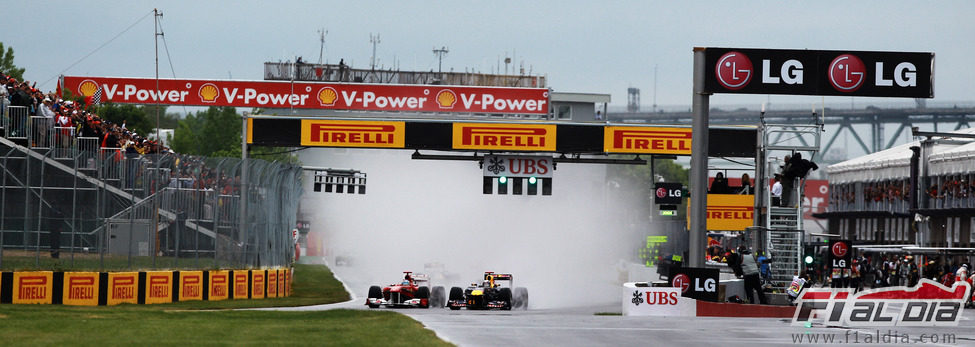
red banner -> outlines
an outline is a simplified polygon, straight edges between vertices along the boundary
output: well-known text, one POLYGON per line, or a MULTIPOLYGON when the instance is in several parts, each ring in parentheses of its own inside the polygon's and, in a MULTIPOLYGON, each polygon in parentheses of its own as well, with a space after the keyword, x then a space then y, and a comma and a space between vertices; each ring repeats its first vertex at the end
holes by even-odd
POLYGON ((63 76, 63 87, 72 91, 75 95, 92 96, 101 89, 101 102, 144 104, 216 106, 275 108, 328 109, 337 110, 466 113, 548 114, 549 106, 549 91, 543 88, 520 88, 342 83, 206 80, 162 79, 157 80, 149 78, 124 78, 63 76))
POLYGON ((812 213, 818 213, 825 212, 828 205, 828 180, 805 180, 805 185, 803 193, 803 206, 804 218, 808 220, 813 219, 812 213))

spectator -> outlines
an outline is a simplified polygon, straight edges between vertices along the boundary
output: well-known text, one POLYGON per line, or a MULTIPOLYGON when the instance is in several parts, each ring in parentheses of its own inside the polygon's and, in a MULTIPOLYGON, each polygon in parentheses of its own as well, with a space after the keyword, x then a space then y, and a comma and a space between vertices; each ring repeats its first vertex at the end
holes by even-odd
POLYGON ((50 252, 51 258, 55 259, 59 258, 60 249, 61 227, 62 229, 61 223, 57 223, 52 229, 50 233, 50 252))
POLYGON ((771 202, 772 206, 781 206, 781 199, 783 187, 781 182, 782 178, 781 174, 777 173, 774 176, 774 183, 771 189, 771 202))
POLYGON ((738 194, 750 195, 755 193, 751 183, 750 177, 748 173, 744 173, 741 178, 741 186, 738 192, 738 194))
POLYGON ((726 194, 730 193, 730 189, 727 181, 722 173, 718 172, 712 182, 711 187, 709 193, 714 194, 726 194))
POLYGON ((48 145, 47 140, 47 134, 54 124, 54 117, 55 115, 52 109, 52 100, 49 98, 44 98, 42 104, 37 109, 37 116, 44 117, 37 125, 37 130, 35 142, 34 146, 41 146, 45 147, 48 145))

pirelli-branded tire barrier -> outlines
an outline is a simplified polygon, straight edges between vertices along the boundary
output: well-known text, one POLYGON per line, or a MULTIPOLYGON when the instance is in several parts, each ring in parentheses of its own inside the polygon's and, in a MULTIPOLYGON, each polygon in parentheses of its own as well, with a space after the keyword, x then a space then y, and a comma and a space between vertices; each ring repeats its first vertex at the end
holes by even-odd
POLYGON ((120 272, 62 272, 42 271, 0 272, 0 304, 56 304, 85 306, 129 304, 151 304, 205 300, 209 301, 274 298, 290 296, 294 268, 252 270, 170 271, 120 272))

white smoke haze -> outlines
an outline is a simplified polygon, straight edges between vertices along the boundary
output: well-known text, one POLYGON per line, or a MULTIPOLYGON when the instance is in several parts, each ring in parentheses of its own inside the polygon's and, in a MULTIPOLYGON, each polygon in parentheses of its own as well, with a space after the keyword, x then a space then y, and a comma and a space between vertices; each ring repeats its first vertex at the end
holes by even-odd
MULTIPOLYGON (((424 263, 437 262, 444 264, 446 271, 459 275, 454 281, 435 285, 463 287, 480 279, 484 271, 513 273, 514 285, 528 288, 531 309, 618 303, 621 260, 632 260, 649 226, 646 217, 645 203, 623 200, 617 192, 643 188, 606 180, 606 165, 560 163, 554 172, 552 196, 482 195, 482 171, 476 161, 411 160, 412 151, 398 150, 308 149, 299 157, 305 166, 357 169, 368 174, 367 194, 312 192, 310 171, 305 177, 306 190, 301 208, 311 219, 313 232, 323 233, 328 262, 333 263, 335 256, 348 256, 354 260, 349 272, 357 279, 348 283, 388 284, 402 279, 402 271, 423 272, 424 263)), ((365 288, 352 288, 357 294, 366 292, 365 288)))

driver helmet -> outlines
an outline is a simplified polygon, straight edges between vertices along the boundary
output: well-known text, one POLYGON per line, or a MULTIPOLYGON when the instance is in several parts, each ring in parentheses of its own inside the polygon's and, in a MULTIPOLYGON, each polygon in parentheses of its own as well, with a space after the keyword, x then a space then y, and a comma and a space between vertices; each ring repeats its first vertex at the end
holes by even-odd
POLYGON ((402 286, 403 285, 405 286, 410 284, 411 283, 407 280, 405 280, 402 282, 402 286))
POLYGON ((484 280, 482 284, 483 286, 483 287, 487 288, 491 287, 490 281, 486 280, 485 281, 484 280))

